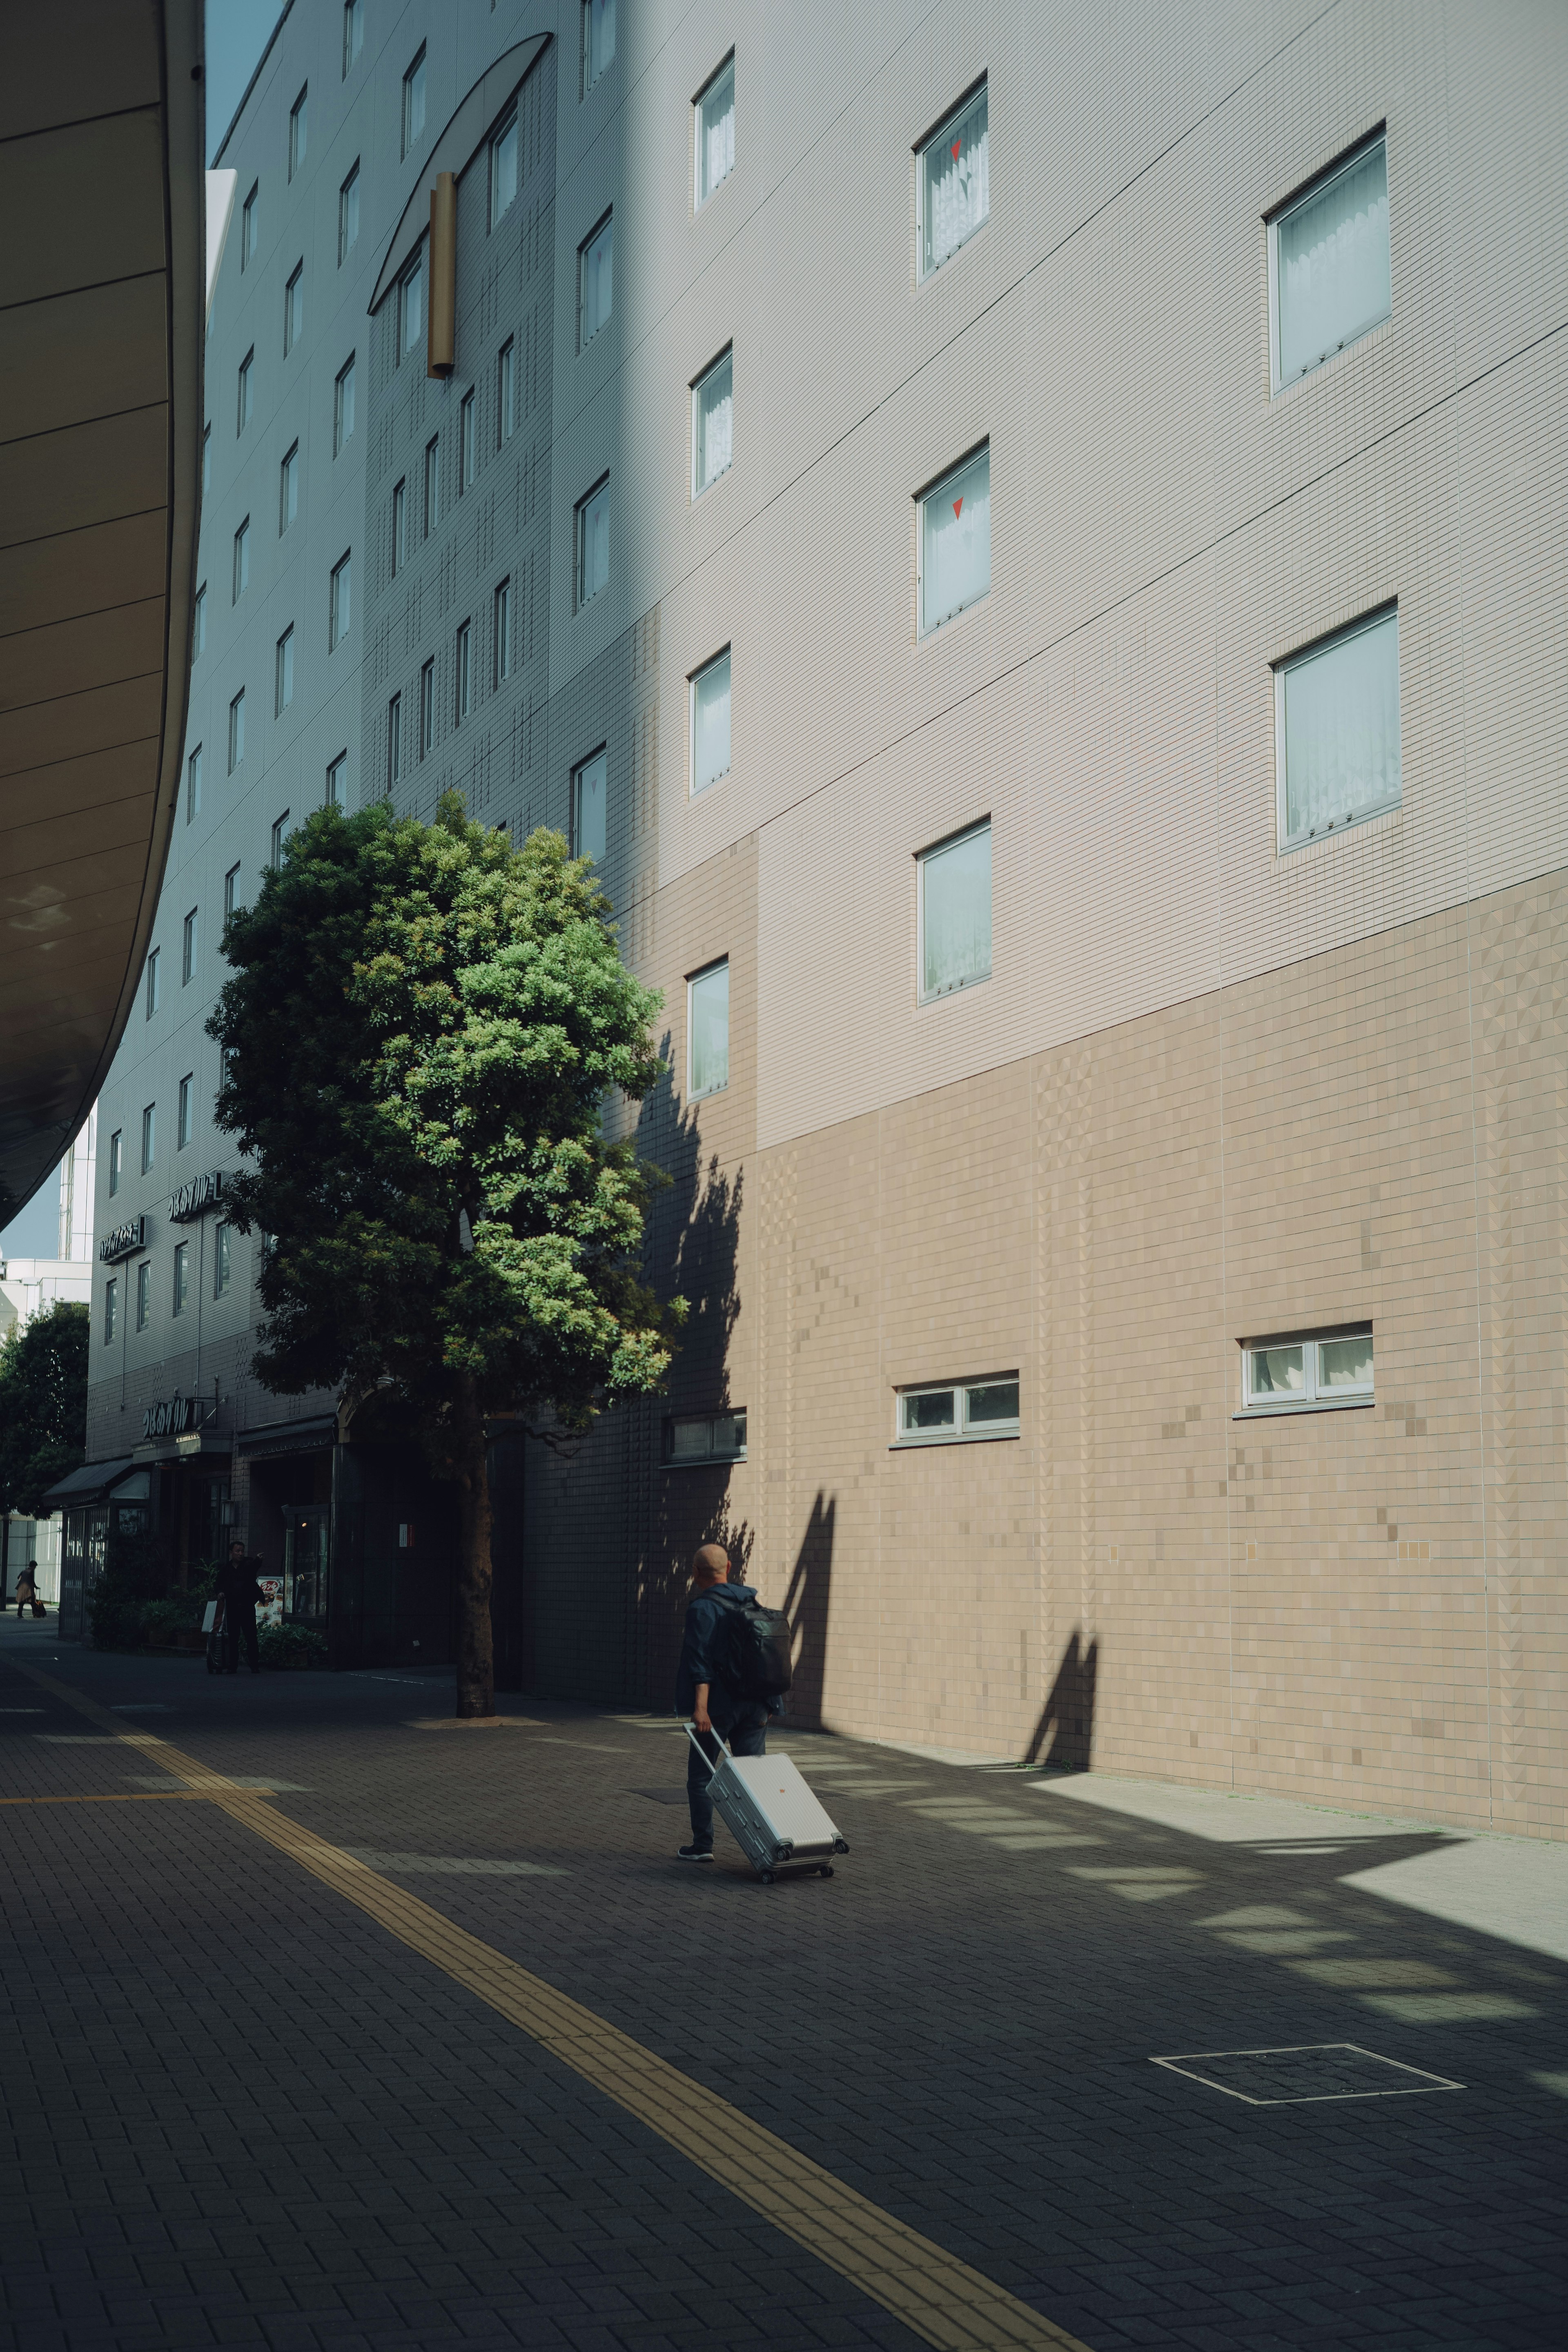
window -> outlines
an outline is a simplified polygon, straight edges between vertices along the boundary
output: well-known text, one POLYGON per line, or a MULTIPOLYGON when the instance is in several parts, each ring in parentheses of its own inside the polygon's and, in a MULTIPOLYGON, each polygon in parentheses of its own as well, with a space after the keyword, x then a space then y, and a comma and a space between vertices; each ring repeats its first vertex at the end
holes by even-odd
POLYGON ((401 695, 394 695, 389 703, 388 711, 386 787, 389 793, 401 778, 401 695))
POLYGON ((990 583, 989 453, 988 446, 936 484, 921 500, 919 596, 921 633, 931 632, 987 593, 990 583))
POLYGON ((324 805, 342 809, 345 804, 347 752, 345 749, 330 763, 326 771, 324 805))
POLYGON ((920 899, 920 1001, 925 1003, 990 978, 992 966, 992 865, 990 820, 922 853, 918 860, 920 899))
POLYGON ((616 0, 582 0, 582 45, 581 89, 584 97, 595 85, 615 58, 616 0))
POLYGON ((109 1180, 108 1188, 110 1198, 117 1194, 121 1184, 123 1163, 123 1139, 121 1130, 116 1130, 110 1135, 109 1151, 109 1180))
POLYGON ((288 836, 289 818, 289 812, 286 809, 272 825, 270 835, 269 866, 272 870, 277 871, 282 866, 285 844, 288 836))
POLYGON ((458 627, 456 639, 455 678, 455 721, 460 724, 469 714, 471 704, 471 624, 466 619, 458 627))
POLYGON ((241 868, 237 863, 226 872, 224 888, 224 914, 226 921, 234 913, 237 905, 238 878, 241 868))
POLYGON ((729 1038, 729 967, 727 959, 692 978, 688 984, 688 1098, 695 1099, 724 1089, 728 1086, 729 1038))
POLYGON ((734 169, 734 60, 732 53, 695 100, 696 128, 696 206, 700 208, 734 169))
POLYGON ((286 454, 280 465, 279 531, 281 538, 297 519, 299 494, 299 445, 296 441, 286 454))
POLYGON ((924 1444, 1018 1436, 1019 1433, 1019 1380, 1015 1371, 964 1384, 953 1383, 901 1391, 898 1397, 895 1444, 924 1444))
POLYGON ((176 1148, 182 1150, 188 1147, 192 1140, 194 1107, 194 1074, 187 1074, 179 1082, 177 1097, 176 1148))
POLYGON ((731 649, 727 647, 691 677, 690 682, 691 791, 694 794, 729 772, 731 759, 731 649))
POLYGON ((1268 223, 1274 390, 1279 391, 1364 335, 1392 313, 1386 143, 1381 132, 1329 170, 1268 223))
POLYGON ((1399 804, 1401 785, 1397 611, 1390 608, 1279 665, 1275 671, 1279 842, 1283 851, 1399 804))
POLYGON ((275 659, 275 717, 280 717, 292 701, 294 684, 294 630, 291 624, 277 642, 275 659))
POLYGON ((746 1460, 747 1415, 743 1409, 713 1415, 670 1417, 664 1424, 664 1460, 668 1467, 746 1460))
POLYGON ((495 592, 494 607, 494 683, 498 687, 509 677, 511 664, 511 587, 510 579, 502 582, 495 592))
POLYGON ((731 467, 732 457, 732 352, 727 352, 709 368, 692 387, 693 460, 693 496, 697 496, 731 467))
POLYGON ((987 89, 984 83, 920 149, 918 177, 920 205, 920 275, 927 277, 962 247, 987 220, 989 212, 988 171, 987 89))
POLYGON ((458 496, 462 497, 472 484, 475 473, 475 405, 474 392, 471 387, 461 401, 459 409, 458 496))
POLYGON ((407 561, 405 480, 400 480, 394 488, 392 512, 392 569, 395 575, 403 570, 407 561))
POLYGON ((1310 1335, 1289 1335, 1243 1344, 1243 1408, 1245 1412, 1274 1413, 1372 1402, 1373 1392, 1373 1342, 1371 1324, 1341 1328, 1310 1335))
POLYGON ((172 1297, 172 1312, 176 1318, 185 1311, 189 1295, 190 1244, 186 1240, 176 1244, 174 1254, 174 1276, 172 1297))
POLYGON ((333 456, 337 457, 349 438, 353 436, 355 425, 355 359, 352 353, 335 379, 333 441, 333 456))
POLYGON ((303 327, 303 264, 301 259, 287 282, 285 292, 285 311, 283 341, 284 354, 288 356, 301 335, 303 327))
POLYGON ((502 446, 514 433, 516 423, 516 374, 514 341, 509 338, 498 355, 497 387, 497 446, 502 446))
POLYGON ((428 538, 438 524, 440 507, 439 486, 439 445, 437 436, 432 438, 426 447, 424 473, 424 510, 423 526, 424 537, 428 538))
POLYGON ((435 710, 435 664, 433 658, 425 663, 421 670, 418 719, 418 758, 423 761, 433 747, 435 710))
POLYGON ((150 1020, 159 1010, 161 996, 161 950, 154 948, 145 960, 144 1017, 150 1020))
POLYGON ((338 263, 341 267, 358 238, 360 212, 360 166, 357 159, 340 188, 338 230, 338 263))
POLYGON ((228 773, 233 774, 243 761, 245 752, 245 689, 241 688, 230 703, 228 718, 228 773))
POLYGON ((575 769, 572 781, 572 843, 574 855, 604 864, 606 842, 607 752, 602 748, 575 769))
POLYGON ((211 426, 209 423, 204 425, 202 446, 202 467, 201 486, 204 498, 210 488, 211 437, 211 426))
POLYGON ((517 194, 519 171, 518 119, 515 108, 490 142, 489 203, 489 225, 492 230, 510 206, 517 194))
POLYGON ((342 29, 342 78, 346 79, 349 72, 361 53, 363 38, 363 0, 344 0, 342 29))
POLYGON ((398 344, 399 362, 416 348, 424 331, 423 260, 421 257, 405 274, 399 284, 398 298, 399 325, 398 344))
POLYGON ((253 409, 254 393, 254 347, 241 362, 237 373, 237 436, 243 432, 250 420, 253 409))
POLYGON ((402 132, 402 154, 405 158, 423 134, 426 114, 426 48, 423 44, 403 79, 402 132))
POLYGON ((242 208, 240 251, 240 267, 242 271, 247 267, 257 249, 258 227, 258 182, 254 183, 242 208))
POLYGON ((200 814, 202 801, 202 776, 203 758, 202 748, 199 744, 189 756, 187 762, 186 819, 188 824, 200 814))
POLYGON ((288 177, 291 182, 306 159, 308 138, 308 86, 302 89, 290 111, 289 129, 289 154, 288 177))
POLYGON ((352 614, 352 552, 345 554, 332 570, 330 583, 329 650, 334 650, 349 632, 352 614))
POLYGON ((194 908, 184 917, 182 929, 182 985, 188 985, 194 977, 198 955, 199 910, 194 908))
POLYGON ((205 651, 206 589, 205 582, 197 590, 194 604, 192 639, 192 665, 205 651))
POLYGON ((143 1260, 138 1265, 136 1271, 136 1293, 135 1325, 138 1331, 143 1330, 149 1326, 151 1308, 151 1286, 152 1267, 150 1260, 143 1260))
POLYGON ((232 600, 236 604, 247 588, 249 580, 249 520, 247 516, 235 532, 233 543, 233 577, 232 600))
POLYGON ((112 1343, 116 1336, 118 1320, 118 1298, 119 1286, 117 1278, 111 1277, 106 1282, 105 1296, 105 1310, 103 1338, 105 1344, 112 1343))
POLYGON ((142 1116, 141 1170, 142 1174, 149 1173, 153 1166, 155 1151, 155 1104, 150 1104, 143 1108, 142 1116))
POLYGON ((231 1229, 227 1222, 220 1222, 216 1228, 214 1254, 214 1297, 220 1298, 229 1291, 231 1277, 231 1229))
POLYGON ((613 307, 614 215, 607 215, 579 248, 579 349, 584 349, 609 320, 613 307))
POLYGON ((579 504, 576 514, 577 606, 581 609, 607 585, 609 575, 608 506, 609 500, 609 478, 607 475, 579 504))

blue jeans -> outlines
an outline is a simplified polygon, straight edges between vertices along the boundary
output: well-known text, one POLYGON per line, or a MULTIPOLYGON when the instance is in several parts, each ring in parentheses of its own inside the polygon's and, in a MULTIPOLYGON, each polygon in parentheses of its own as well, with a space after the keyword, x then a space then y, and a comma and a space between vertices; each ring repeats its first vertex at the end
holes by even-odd
MULTIPOLYGON (((710 1710, 711 1720, 735 1756, 765 1755, 766 1706, 761 1701, 737 1703, 733 1716, 725 1721, 710 1710)), ((687 1787, 693 1843, 699 1849, 711 1850, 713 1841, 713 1809, 709 1792, 710 1774, 696 1750, 689 1741, 687 1787)), ((721 1751, 712 1735, 699 1735, 705 1753, 715 1761, 721 1751)))

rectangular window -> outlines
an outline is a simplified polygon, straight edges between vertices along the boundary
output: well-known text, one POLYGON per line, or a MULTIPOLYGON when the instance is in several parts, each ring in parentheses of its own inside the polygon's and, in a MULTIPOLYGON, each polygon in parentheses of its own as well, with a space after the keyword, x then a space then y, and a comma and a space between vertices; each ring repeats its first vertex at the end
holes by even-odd
POLYGON ((226 872, 224 888, 224 914, 226 921, 236 910, 240 865, 237 863, 226 872))
POLYGON ((688 984, 688 1099, 695 1099, 723 1090, 728 1085, 729 1041, 729 966, 726 959, 692 978, 688 984))
POLYGON ((691 793, 696 793, 729 772, 731 762, 731 649, 726 647, 690 678, 691 793))
POLYGON ((121 1130, 114 1130, 110 1139, 109 1158, 109 1193, 112 1198, 120 1189, 123 1166, 123 1139, 121 1130))
POLYGON ((286 809, 272 824, 270 835, 269 866, 272 870, 278 871, 283 864, 285 845, 288 837, 289 819, 289 812, 286 809))
POLYGON ((283 536, 297 519, 299 496, 299 445, 297 441, 289 449, 280 463, 279 536, 283 536))
POLYGON ((607 752, 603 747, 576 768, 572 778, 572 844, 574 856, 589 858, 600 866, 605 860, 606 842, 607 752))
POLYGON ((1372 1402, 1373 1394, 1373 1342, 1371 1324, 1311 1334, 1288 1335, 1243 1345, 1243 1410, 1268 1413, 1372 1402))
POLYGON ((415 350, 424 333, 424 281, 423 258, 416 260, 401 279, 398 291, 399 331, 398 335, 399 362, 415 350))
POLYGON ((301 259, 287 282, 285 292, 285 312, 283 342, 284 355, 289 356, 301 334, 303 327, 303 264, 301 259))
POLYGON ((161 950, 154 948, 147 956, 145 965, 144 1013, 148 1020, 153 1017, 159 1009, 161 999, 161 950))
POLYGON ((579 349, 584 349, 609 320, 613 310, 614 215, 607 215, 579 248, 579 349))
POLYGON ((228 718, 228 773, 233 774, 243 761, 245 753, 245 689, 241 688, 230 703, 228 718))
POLYGON ((418 757, 422 761, 433 748, 435 709, 435 665, 433 657, 423 665, 420 679, 418 757))
POLYGON ((176 1244, 174 1255, 174 1276, 172 1299, 172 1312, 176 1318, 185 1311, 189 1295, 190 1244, 184 1240, 176 1244))
POLYGON ((347 752, 345 749, 330 763, 326 771, 324 805, 342 809, 345 804, 347 752))
POLYGON ((275 717, 280 717, 292 701, 294 682, 294 630, 291 624, 277 642, 275 658, 275 717))
POLYGON ((498 356, 497 386, 497 446, 501 446, 513 434, 516 425, 516 370, 514 340, 509 339, 502 346, 498 356))
POLYGON ((210 488, 211 438, 211 426, 209 423, 204 425, 202 446, 202 491, 204 498, 210 488))
POLYGON ((1389 608, 1279 665, 1276 669, 1276 729, 1279 847, 1287 850, 1399 804, 1401 793, 1397 610, 1389 608))
POLYGON ((747 1413, 743 1409, 700 1416, 683 1415, 668 1418, 664 1424, 664 1460, 671 1467, 746 1460, 747 1413))
POLYGON ((616 52, 616 0, 583 0, 581 17, 582 42, 581 90, 584 97, 596 84, 614 59, 616 52))
POLYGON ((194 604, 192 639, 192 666, 205 651, 206 628, 206 589, 205 582, 198 589, 194 604))
POLYGON ((352 354, 335 378, 333 443, 333 456, 337 457, 355 430, 355 357, 352 354))
POLYGON ((395 575, 403 570, 407 561, 405 481, 400 480, 394 488, 392 512, 392 569, 395 575))
POLYGON ((199 744, 190 754, 187 763, 186 820, 189 824, 200 813, 202 803, 202 776, 203 758, 202 748, 199 744))
POLYGON ((457 633, 455 653, 455 721, 459 724, 469 716, 471 705, 471 624, 466 619, 459 626, 457 633))
POLYGON ((119 1289, 118 1278, 111 1277, 106 1282, 103 1339, 105 1344, 111 1343, 117 1336, 119 1289))
POLYGON ((426 47, 422 45, 403 79, 402 127, 402 156, 406 157, 423 135, 426 115, 426 47))
POLYGON ((349 72, 361 53, 363 38, 363 0, 344 0, 342 29, 342 78, 346 79, 349 72))
POLYGON ((438 524, 440 509, 439 457, 439 444, 437 436, 430 440, 425 451, 423 532, 426 539, 430 536, 438 524))
POLYGON ((519 174, 519 132, 517 114, 515 109, 492 138, 490 144, 489 202, 489 226, 492 230, 509 209, 517 195, 519 174))
POLYGON ((250 525, 247 516, 235 532, 233 543, 233 578, 232 601, 236 603, 248 587, 249 574, 249 545, 250 525))
POLYGON ((895 1444, 917 1444, 1018 1436, 1019 1433, 1019 1380, 1016 1371, 969 1383, 946 1383, 898 1392, 895 1444))
POLYGON ((984 83, 920 149, 917 179, 921 209, 920 230, 921 276, 929 276, 966 242, 988 219, 988 90, 984 83))
POLYGON ((199 909, 193 908, 184 919, 182 929, 182 985, 188 985, 194 977, 198 955, 199 909))
POLYGON ((155 1103, 144 1107, 142 1116, 141 1173, 145 1174, 151 1171, 154 1160, 156 1137, 155 1103))
POLYGON ((194 1118, 194 1074, 188 1074, 180 1079, 177 1097, 176 1149, 186 1149, 192 1141, 194 1118))
POLYGON ((921 634, 931 632, 988 593, 990 582, 989 452, 987 446, 931 488, 921 499, 919 600, 921 634))
POLYGON ((462 497, 474 481, 476 455, 475 441, 475 393, 470 387, 459 405, 458 496, 462 497))
POLYGON ((386 788, 389 793, 401 779, 401 695, 395 695, 390 700, 388 709, 386 788))
POLYGON ((925 1003, 989 979, 992 968, 992 852, 990 822, 989 818, 964 833, 923 853, 918 859, 920 902, 920 1001, 925 1003))
POLYGON ((227 1222, 220 1222, 216 1228, 214 1248, 214 1297, 220 1298, 229 1291, 231 1277, 231 1229, 227 1222))
POLYGON ((502 582, 495 592, 494 607, 494 683, 498 687, 510 676, 511 662, 511 587, 510 579, 502 582))
POLYGON ((152 1266, 150 1260, 143 1260, 138 1265, 136 1271, 136 1293, 135 1323, 137 1331, 144 1330, 150 1322, 152 1266))
POLYGON ((579 610, 607 586, 609 576, 609 478, 606 475, 578 505, 575 520, 577 605, 579 610))
POLYGON ((346 552, 331 572, 330 584, 329 651, 334 650, 348 634, 352 616, 352 552, 346 552))
POLYGON ((247 268, 257 249, 258 228, 258 181, 256 181, 247 197, 242 209, 240 248, 240 267, 242 271, 247 268))
POLYGON ((254 394, 254 349, 252 348, 241 362, 237 372, 237 436, 244 431, 250 420, 253 410, 254 394))
POLYGON ((1273 314, 1273 387, 1276 392, 1318 367, 1389 317, 1392 308, 1386 142, 1381 132, 1320 176, 1269 221, 1270 291, 1273 314))
POLYGON ((696 173, 695 205, 699 209, 734 169, 734 59, 732 52, 694 101, 696 141, 696 173))
POLYGON ((291 182, 306 159, 308 138, 308 85, 300 92, 290 111, 289 129, 289 157, 288 178, 291 182))
POLYGON ((732 352, 727 352, 709 368, 692 387, 693 458, 693 496, 697 496, 730 469, 732 460, 732 352))
POLYGON ((340 268, 358 238, 360 212, 360 165, 357 159, 340 188, 338 228, 338 263, 340 268))

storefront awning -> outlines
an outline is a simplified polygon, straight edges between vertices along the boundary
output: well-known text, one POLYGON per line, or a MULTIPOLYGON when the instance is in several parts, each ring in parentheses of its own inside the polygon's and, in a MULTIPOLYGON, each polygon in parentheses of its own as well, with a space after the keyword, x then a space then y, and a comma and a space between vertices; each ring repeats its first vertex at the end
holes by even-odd
POLYGON ((261 1456, 313 1451, 335 1444, 337 1438, 337 1416, 335 1412, 266 1425, 238 1433, 234 1444, 240 1454, 253 1459, 261 1456))
POLYGON ((53 1485, 42 1498, 50 1511, 81 1507, 98 1500, 135 1465, 129 1456, 110 1461, 84 1465, 53 1485))

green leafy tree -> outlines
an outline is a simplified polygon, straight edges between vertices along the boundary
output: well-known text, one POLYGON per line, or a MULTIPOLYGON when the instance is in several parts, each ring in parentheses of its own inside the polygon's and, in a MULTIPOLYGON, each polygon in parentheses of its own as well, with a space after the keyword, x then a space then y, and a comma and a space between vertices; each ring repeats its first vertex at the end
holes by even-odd
POLYGON ((437 1475, 456 1480, 460 1506, 459 1717, 494 1711, 486 1415, 508 1411, 580 1431, 602 1406, 662 1384, 682 1306, 662 1304, 637 1273, 652 1171, 626 1146, 605 1142, 600 1115, 610 1089, 639 1101, 662 1074, 649 1026, 662 1002, 622 965, 604 893, 559 834, 538 830, 521 848, 469 821, 452 793, 428 825, 377 804, 353 815, 323 808, 292 836, 252 909, 235 912, 224 938, 234 971, 208 1027, 229 1058, 216 1116, 250 1160, 226 1196, 234 1223, 268 1236, 258 1278, 263 1312, 254 1370, 275 1393, 336 1387, 353 1410, 376 1391, 414 1409, 437 1475))
POLYGON ((0 1511, 35 1517, 47 1516, 43 1497, 47 1488, 84 1461, 90 1309, 82 1303, 58 1302, 23 1326, 14 1327, 0 1346, 0 1511))

